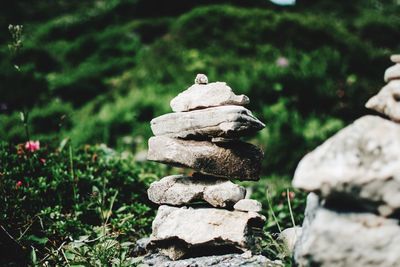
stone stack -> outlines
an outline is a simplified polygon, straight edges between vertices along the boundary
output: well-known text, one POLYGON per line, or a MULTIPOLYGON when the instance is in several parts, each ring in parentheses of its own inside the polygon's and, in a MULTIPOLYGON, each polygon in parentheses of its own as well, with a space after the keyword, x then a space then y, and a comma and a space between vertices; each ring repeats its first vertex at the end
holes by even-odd
POLYGON ((258 181, 263 152, 254 145, 240 141, 240 137, 259 131, 266 126, 250 113, 244 106, 249 103, 248 97, 243 95, 235 95, 227 84, 223 82, 208 83, 206 75, 198 75, 193 85, 173 99, 170 104, 174 112, 157 117, 151 121, 151 127, 154 137, 149 138, 148 159, 173 166, 191 168, 195 172, 191 175, 174 175, 165 177, 153 183, 148 190, 149 199, 160 206, 152 226, 152 233, 149 246, 157 249, 163 254, 174 260, 196 256, 213 255, 232 253, 242 253, 251 251, 255 243, 253 233, 262 228, 265 218, 258 213, 261 209, 261 204, 255 200, 245 199, 246 189, 234 183, 230 179, 258 181))
POLYGON ((399 266, 400 260, 400 127, 400 62, 400 56, 392 56, 392 61, 397 64, 386 70, 384 80, 389 83, 367 102, 366 107, 383 114, 385 118, 378 116, 364 116, 340 131, 302 159, 297 168, 294 176, 293 185, 298 188, 312 192, 308 197, 305 217, 302 234, 296 244, 294 257, 299 266, 361 266, 365 267, 374 266, 399 266))

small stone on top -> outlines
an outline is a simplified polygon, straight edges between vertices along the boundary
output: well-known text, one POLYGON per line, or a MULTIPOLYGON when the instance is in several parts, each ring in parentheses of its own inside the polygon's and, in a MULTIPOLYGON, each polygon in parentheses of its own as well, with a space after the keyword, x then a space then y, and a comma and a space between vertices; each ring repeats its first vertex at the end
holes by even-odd
POLYGON ((197 74, 196 78, 195 79, 195 84, 208 84, 208 79, 206 75, 204 74, 197 74))

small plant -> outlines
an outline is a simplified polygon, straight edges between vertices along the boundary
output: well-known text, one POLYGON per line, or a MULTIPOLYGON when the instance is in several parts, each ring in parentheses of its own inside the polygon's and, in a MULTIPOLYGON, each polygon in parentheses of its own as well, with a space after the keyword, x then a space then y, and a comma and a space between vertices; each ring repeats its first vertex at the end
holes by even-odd
POLYGON ((12 43, 8 45, 9 49, 15 54, 16 54, 20 51, 23 46, 22 38, 23 34, 23 25, 11 25, 11 23, 8 27, 8 29, 12 37, 12 43))
MULTIPOLYGON (((65 143, 54 149, 52 145, 36 141, 29 142, 15 146, 2 142, 0 144, 0 164, 2 168, 0 174, 0 213, 0 223, 3 229, 9 236, 10 244, 17 244, 20 250, 11 252, 9 256, 21 264, 31 257, 31 261, 39 265, 51 264, 48 266, 66 266, 68 262, 78 262, 85 258, 95 264, 89 266, 102 266, 105 262, 112 263, 127 262, 132 242, 149 233, 150 223, 154 215, 146 195, 146 189, 150 181, 154 179, 154 173, 159 173, 154 164, 140 164, 135 162, 132 157, 123 158, 116 152, 104 146, 87 146, 78 150, 65 143)), ((7 259, 0 259, 0 265, 5 264, 7 259)))

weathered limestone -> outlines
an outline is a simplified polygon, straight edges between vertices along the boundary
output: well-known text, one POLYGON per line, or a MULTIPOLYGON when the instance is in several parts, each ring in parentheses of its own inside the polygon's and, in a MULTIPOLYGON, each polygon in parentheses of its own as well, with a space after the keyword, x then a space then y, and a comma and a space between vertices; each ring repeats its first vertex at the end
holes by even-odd
POLYGON ((258 180, 263 156, 263 152, 254 145, 240 141, 240 137, 258 131, 265 127, 250 111, 240 105, 248 104, 249 100, 245 95, 236 96, 231 88, 222 82, 208 84, 208 78, 203 74, 197 74, 195 84, 172 100, 170 105, 175 113, 166 114, 151 121, 151 127, 155 136, 149 139, 147 159, 175 166, 191 168, 196 171, 192 176, 178 175, 168 176, 152 184, 148 190, 148 196, 151 201, 161 205, 152 226, 152 233, 147 249, 148 253, 153 253, 153 260, 160 253, 175 261, 182 258, 193 257, 189 260, 172 262, 148 261, 149 265, 164 266, 207 266, 213 262, 215 266, 237 266, 235 263, 254 266, 282 266, 271 262, 264 257, 251 255, 259 248, 260 234, 265 218, 256 212, 261 211, 261 205, 258 201, 247 200, 237 205, 246 196, 246 189, 233 183, 228 179, 251 180, 258 180), (232 253, 243 253, 240 258, 233 256, 211 256, 217 254, 229 254, 232 253), (204 259, 197 258, 205 255, 210 256, 204 259), (237 210, 232 210, 234 205, 237 210))
POLYGON ((148 191, 148 196, 151 201, 158 204, 165 204, 179 206, 192 203, 198 201, 205 201, 215 207, 231 207, 237 202, 245 197, 246 192, 245 188, 235 184, 228 180, 215 178, 213 179, 209 177, 193 177, 181 175, 173 175, 165 177, 159 181, 152 183, 148 191))
POLYGON ((183 140, 162 136, 158 136, 149 138, 148 160, 179 166, 188 167, 200 172, 207 174, 223 177, 242 180, 258 180, 260 171, 263 154, 261 150, 255 146, 247 143, 241 142, 230 143, 227 145, 217 145, 207 141, 201 141, 183 140))
POLYGON ((184 207, 180 208, 167 206, 160 206, 153 224, 153 231, 150 238, 152 243, 168 249, 170 251, 164 251, 170 258, 175 259, 181 258, 184 255, 197 247, 224 246, 230 246, 243 251, 252 244, 251 237, 248 235, 250 227, 261 228, 265 220, 263 216, 253 212, 248 212, 230 211, 222 209, 206 208, 188 208, 184 207))
POLYGON ((171 261, 169 258, 161 254, 153 254, 144 258, 143 263, 149 266, 162 267, 204 267, 208 266, 217 267, 234 267, 238 266, 243 267, 282 267, 284 266, 281 261, 277 260, 276 261, 272 261, 265 257, 266 256, 258 255, 247 257, 242 254, 230 254, 214 256, 208 256, 171 261))
POLYGON ((202 137, 213 138, 221 137, 226 138, 235 138, 256 132, 264 128, 266 126, 250 113, 250 111, 243 107, 239 106, 230 106, 213 107, 205 109, 179 113, 169 113, 156 118, 151 121, 151 128, 154 135, 157 136, 163 135, 171 137, 188 138, 202 137))
MULTIPOLYGON (((388 116, 391 121, 377 116, 364 116, 340 131, 302 159, 298 166, 294 176, 293 186, 312 192, 308 197, 302 233, 295 246, 294 258, 298 267, 313 266, 329 267, 338 266, 370 267, 375 266, 398 266, 400 259, 400 222, 399 218, 400 206, 400 124, 399 96, 400 84, 398 73, 398 65, 387 70, 385 80, 390 82, 375 96, 370 99, 366 106, 388 116)), ((396 63, 400 60, 400 56, 396 56, 391 58, 396 63)))
POLYGON ((400 166, 400 125, 376 116, 364 116, 340 131, 302 159, 296 170, 293 181, 293 185, 304 190, 319 192, 322 197, 343 196, 357 201, 368 209, 376 209, 383 215, 389 215, 400 208, 400 166))
POLYGON ((195 84, 190 87, 185 91, 184 91, 174 98, 170 103, 171 108, 175 112, 187 111, 195 109, 211 107, 227 105, 245 105, 249 103, 249 98, 244 95, 235 95, 230 87, 224 82, 213 82, 215 83, 203 84, 195 84))
POLYGON ((392 219, 388 219, 368 213, 339 213, 325 208, 321 208, 316 211, 317 212, 306 233, 303 229, 303 235, 307 236, 302 241, 301 250, 298 254, 296 260, 299 266, 312 266, 335 267, 341 266, 364 267, 393 267, 398 266, 400 259, 400 229, 398 220, 392 219))
POLYGON ((243 199, 239 201, 234 205, 234 209, 239 211, 252 212, 260 212, 262 208, 262 204, 259 201, 251 199, 243 199))
POLYGON ((381 91, 376 95, 369 99, 365 106, 389 117, 392 121, 400 122, 400 80, 394 80, 381 89, 381 91))

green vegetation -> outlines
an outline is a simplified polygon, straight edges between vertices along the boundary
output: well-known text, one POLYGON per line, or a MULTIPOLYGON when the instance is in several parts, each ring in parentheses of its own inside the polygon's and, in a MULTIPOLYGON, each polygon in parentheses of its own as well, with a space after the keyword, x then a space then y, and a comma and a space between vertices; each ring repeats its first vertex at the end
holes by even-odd
MULTIPOLYGON (((154 210, 144 194, 151 180, 177 171, 157 164, 141 163, 135 160, 147 147, 146 141, 151 135, 149 121, 154 117, 170 111, 169 102, 175 95, 189 86, 197 73, 206 73, 211 81, 225 81, 238 93, 247 94, 251 100, 250 108, 268 127, 248 140, 264 148, 263 177, 259 185, 245 184, 253 188, 253 197, 263 202, 263 213, 268 216, 266 231, 278 232, 278 223, 284 228, 292 225, 285 195, 295 168, 302 156, 351 121, 367 112, 363 106, 366 100, 381 87, 383 70, 391 64, 387 56, 399 51, 400 5, 395 0, 315 1, 300 0, 294 7, 278 7, 265 0, 243 1, 158 1, 154 0, 48 1, 26 1, 10 1, 0 11, 0 130, 1 149, 0 154, 1 225, 15 240, 9 241, 21 249, 23 257, 11 255, 12 260, 33 261, 44 266, 43 257, 52 265, 69 260, 92 266, 130 264, 131 243, 148 233, 154 210), (8 24, 24 24, 23 35, 13 39, 7 30, 8 24), (41 149, 29 153, 23 146, 29 140, 40 140, 41 149), (25 116, 26 128, 21 121, 21 111, 25 116), (268 210, 267 190, 272 208, 268 210), (74 242, 80 238, 94 242, 74 242)), ((303 193, 296 192, 291 202, 296 224, 301 223, 304 201, 303 193)), ((278 257, 278 251, 266 249, 268 257, 278 257)), ((0 240, 0 249, 8 244, 0 240)))
MULTIPOLYGON (((73 240, 81 240, 80 246, 86 245, 84 241, 95 239, 101 241, 103 246, 106 241, 115 242, 132 241, 149 233, 151 222, 154 215, 154 206, 148 200, 146 196, 146 189, 150 183, 162 174, 162 169, 150 163, 135 163, 129 155, 123 157, 104 145, 94 146, 86 146, 81 149, 73 149, 65 139, 58 148, 52 148, 46 144, 30 149, 21 145, 15 147, 4 143, 0 143, 0 162, 4 171, 0 173, 1 179, 0 189, 1 195, 1 218, 2 226, 12 238, 3 238, 2 245, 15 248, 8 256, 12 257, 14 253, 26 255, 32 253, 36 255, 37 263, 43 264, 45 258, 53 267, 57 262, 66 260, 56 253, 58 248, 68 251, 69 247, 64 248, 65 243, 74 246, 73 240)), ((110 263, 111 257, 101 259, 102 264, 110 263)), ((20 265, 30 257, 19 257, 20 265)), ((2 267, 9 259, 2 257, 1 263, 2 267)), ((73 254, 67 256, 70 260, 78 256, 73 254)), ((97 256, 102 255, 99 251, 97 256)))

